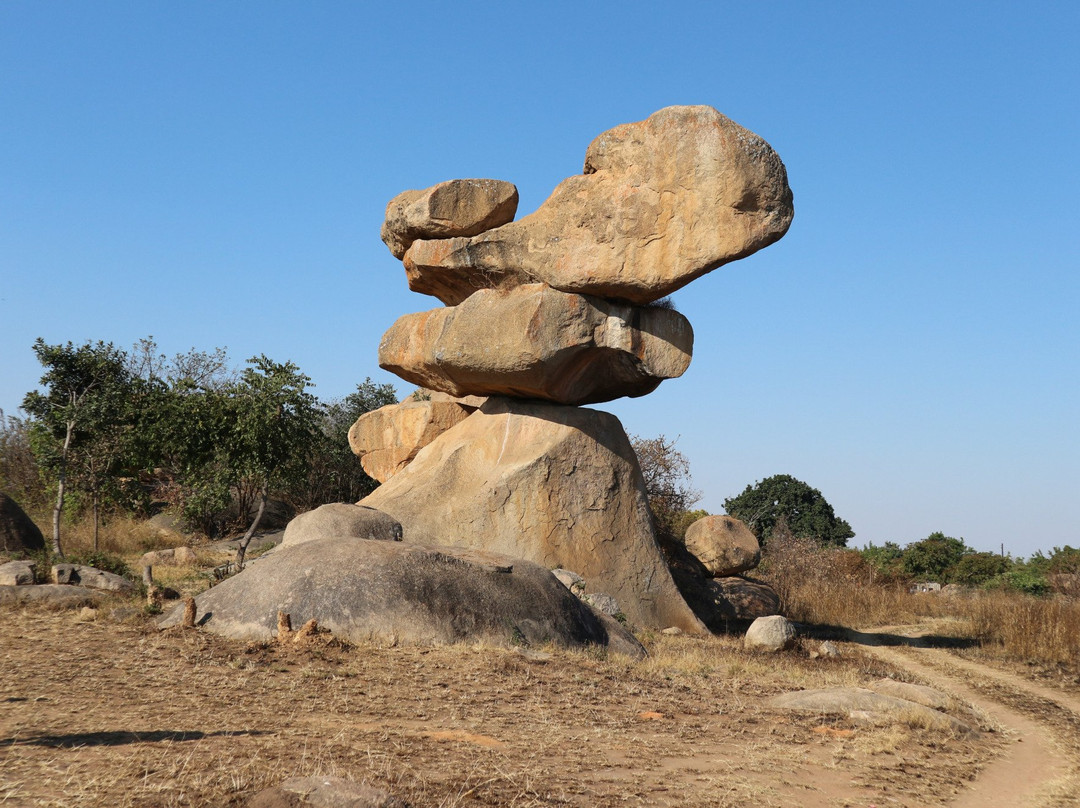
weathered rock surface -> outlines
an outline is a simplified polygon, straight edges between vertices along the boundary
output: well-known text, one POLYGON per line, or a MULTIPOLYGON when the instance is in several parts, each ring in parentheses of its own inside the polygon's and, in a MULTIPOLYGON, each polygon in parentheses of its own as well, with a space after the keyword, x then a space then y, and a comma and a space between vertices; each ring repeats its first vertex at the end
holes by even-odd
POLYGON ((886 678, 884 678, 870 685, 870 689, 881 694, 914 702, 936 710, 948 710, 953 701, 944 693, 931 687, 902 682, 886 678))
POLYGON ((15 560, 0 565, 0 586, 15 586, 32 585, 35 579, 34 570, 36 564, 27 560, 15 560))
POLYGON ((443 182, 422 191, 410 190, 397 195, 387 206, 381 237, 395 257, 401 259, 407 250, 416 239, 440 239, 458 236, 473 236, 512 221, 518 206, 518 191, 512 183, 490 179, 460 179, 443 182))
POLYGON ((408 804, 379 789, 337 776, 292 777, 277 785, 259 792, 247 804, 247 808, 408 808, 408 804))
POLYGON ((615 417, 599 411, 494 397, 476 412, 424 448, 411 464, 361 502, 390 514, 400 522, 409 541, 476 548, 531 560, 547 569, 563 567, 584 576, 591 592, 604 592, 615 598, 631 623, 645 627, 679 626, 692 633, 704 633, 704 628, 680 595, 655 541, 641 473, 626 434, 615 417))
POLYGON ((745 646, 749 648, 772 652, 783 650, 793 646, 797 636, 797 632, 793 624, 784 617, 779 615, 756 618, 748 629, 744 639, 745 646))
POLYGON ((473 237, 415 241, 403 257, 411 289, 435 296, 451 306, 465 299, 480 286, 502 286, 541 281, 562 290, 642 303, 658 300, 720 265, 745 257, 781 238, 787 230, 793 217, 792 196, 782 161, 765 141, 708 106, 678 106, 662 109, 645 120, 618 126, 598 136, 587 149, 584 174, 565 179, 537 211, 519 220, 473 237))
POLYGON ((88 566, 63 563, 52 566, 51 574, 54 584, 75 585, 87 588, 113 592, 128 593, 134 592, 137 588, 135 584, 122 576, 88 566))
POLYGON ((280 548, 322 539, 363 539, 387 541, 401 541, 403 536, 401 524, 388 515, 373 508, 344 503, 330 503, 299 515, 287 524, 280 548))
POLYGON ((560 292, 542 284, 529 284, 506 291, 481 290, 459 305, 403 316, 385 333, 379 347, 379 366, 415 384, 454 395, 501 395, 548 400, 573 405, 605 401, 624 396, 641 396, 655 389, 663 379, 679 377, 691 363, 693 330, 684 316, 668 308, 624 305, 591 297, 560 292))
POLYGON ((366 473, 379 482, 384 482, 406 466, 422 448, 448 429, 460 422, 484 402, 480 397, 456 398, 445 393, 423 390, 397 404, 388 405, 361 415, 349 431, 349 443, 352 450, 358 457, 366 473))
POLYGON ((58 609, 80 607, 95 603, 102 596, 101 592, 81 586, 50 584, 37 585, 0 586, 0 604, 17 605, 35 604, 58 609))
POLYGON ((767 701, 767 705, 773 708, 831 714, 867 713, 887 716, 930 729, 965 734, 975 731, 972 726, 952 716, 910 700, 882 694, 863 688, 830 688, 826 689, 797 691, 772 697, 767 701))
POLYGON ((27 551, 35 551, 44 549, 45 543, 42 532, 23 510, 18 503, 6 494, 0 492, 0 551, 17 553, 27 551))
POLYGON ((716 614, 724 620, 751 621, 758 618, 776 615, 780 607, 780 600, 775 591, 766 583, 742 576, 730 576, 706 580, 705 585, 712 596, 716 614))
MULTIPOLYGON (((211 632, 236 639, 265 640, 274 636, 278 612, 289 613, 295 626, 313 619, 336 636, 359 642, 373 637, 417 644, 484 642, 501 645, 554 643, 567 647, 599 645, 638 657, 644 652, 630 633, 602 622, 543 567, 523 560, 457 548, 437 548, 402 542, 325 539, 283 548, 195 598, 200 625, 211 632)), ((163 627, 179 624, 183 608, 176 608, 160 622, 163 627)))
POLYGON ((686 531, 685 542, 687 549, 699 559, 713 577, 733 576, 756 567, 760 560, 760 546, 757 539, 744 523, 733 517, 725 515, 710 515, 693 522, 686 531))

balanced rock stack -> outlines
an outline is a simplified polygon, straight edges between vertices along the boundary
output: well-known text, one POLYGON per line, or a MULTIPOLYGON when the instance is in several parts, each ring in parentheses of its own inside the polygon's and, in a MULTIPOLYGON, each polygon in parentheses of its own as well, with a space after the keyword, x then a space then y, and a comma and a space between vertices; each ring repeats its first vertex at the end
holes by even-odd
POLYGON ((656 542, 640 470, 626 434, 614 416, 579 406, 649 393, 664 380, 681 376, 691 360, 694 333, 687 319, 660 300, 716 267, 749 255, 785 235, 794 211, 782 161, 765 141, 707 106, 664 108, 644 121, 619 126, 598 136, 587 149, 583 174, 565 179, 536 211, 515 222, 517 191, 510 183, 494 180, 451 180, 422 191, 405 191, 389 203, 381 238, 404 265, 410 289, 437 297, 445 306, 397 319, 379 345, 379 365, 424 389, 410 400, 362 416, 349 434, 352 448, 382 485, 362 502, 400 521, 406 541, 495 552, 579 573, 593 590, 613 596, 633 624, 703 632, 704 624, 681 596, 656 542))

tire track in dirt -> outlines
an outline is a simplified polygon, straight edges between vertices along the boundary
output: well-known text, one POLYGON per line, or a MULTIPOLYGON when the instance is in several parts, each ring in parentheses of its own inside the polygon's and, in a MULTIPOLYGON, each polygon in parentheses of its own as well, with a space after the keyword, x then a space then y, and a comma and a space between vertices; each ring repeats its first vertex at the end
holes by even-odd
MULTIPOLYGON (((1070 805, 1078 797, 1074 753, 1064 751, 1058 730, 1035 711, 1021 711, 1005 704, 1003 699, 994 697, 992 688, 979 689, 970 677, 988 679, 1003 684, 1007 689, 1048 701, 1080 718, 1080 701, 1021 678, 922 644, 918 632, 906 633, 894 626, 856 633, 865 651, 897 667, 910 671, 932 686, 955 695, 984 713, 1012 741, 1001 756, 990 762, 966 790, 949 803, 950 808, 985 808, 989 806, 1039 806, 1070 805), (895 646, 886 647, 886 638, 908 637, 912 642, 900 650, 895 646)), ((1073 747, 1079 739, 1072 737, 1073 747)))

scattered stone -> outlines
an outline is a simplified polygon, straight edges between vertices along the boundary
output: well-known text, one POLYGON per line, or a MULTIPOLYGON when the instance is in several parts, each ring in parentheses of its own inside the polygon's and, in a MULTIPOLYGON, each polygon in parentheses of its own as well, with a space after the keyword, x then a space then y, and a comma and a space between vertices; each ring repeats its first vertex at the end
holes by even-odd
POLYGON ((410 463, 419 451, 448 429, 459 423, 483 403, 484 399, 479 397, 456 398, 445 393, 422 390, 398 404, 391 404, 361 415, 349 431, 349 443, 352 450, 358 457, 366 473, 379 482, 384 482, 410 463))
POLYGON ((663 380, 682 376, 692 359, 693 333, 687 318, 670 308, 642 307, 557 291, 543 284, 526 284, 508 291, 480 290, 459 305, 403 316, 385 333, 379 347, 379 366, 415 384, 454 395, 506 395, 576 405, 644 395, 655 389, 663 380))
POLYGON ((591 588, 614 596, 631 624, 654 629, 675 625, 698 635, 706 631, 677 590, 655 540, 643 479, 629 440, 615 416, 594 410, 493 397, 465 420, 436 439, 403 470, 361 501, 398 519, 410 541, 433 545, 467 547, 527 559, 546 568, 574 569, 588 581, 591 588))
POLYGON ((401 259, 416 239, 438 239, 463 236, 473 236, 512 221, 516 213, 519 195, 513 183, 489 179, 460 179, 443 182, 422 191, 411 190, 403 192, 390 201, 386 210, 386 217, 381 232, 381 238, 396 258, 401 259))
POLYGON ((122 576, 87 566, 63 563, 54 565, 51 572, 53 581, 58 584, 72 584, 90 588, 122 593, 131 593, 137 589, 136 585, 122 576))
POLYGON ((278 785, 259 792, 247 804, 247 808, 407 808, 408 804, 386 792, 361 783, 335 776, 319 776, 291 778, 278 785))
MULTIPOLYGON (((264 641, 274 638, 278 612, 287 612, 297 621, 315 620, 338 637, 360 643, 379 637, 412 644, 485 643, 508 646, 553 643, 567 647, 602 646, 640 658, 645 652, 630 633, 613 621, 603 623, 544 568, 526 561, 456 548, 436 548, 401 542, 323 539, 285 548, 196 597, 202 629, 237 640, 264 641)), ((183 612, 178 607, 161 620, 162 628, 179 624, 183 612)))
POLYGON ((45 549, 45 540, 41 531, 14 499, 0 492, 0 551, 12 553, 39 551, 45 549))
POLYGON ((956 734, 967 734, 975 731, 972 726, 947 714, 910 700, 882 694, 863 688, 837 688, 797 691, 772 697, 767 702, 768 706, 781 709, 804 711, 827 714, 849 715, 854 712, 868 714, 871 721, 876 721, 878 716, 889 716, 894 724, 898 721, 938 731, 946 731, 956 734))
POLYGON ((92 607, 84 606, 80 610, 76 616, 76 619, 82 622, 89 622, 97 619, 98 615, 98 610, 92 607))
POLYGON ((593 593, 580 595, 581 600, 594 609, 604 614, 615 617, 622 612, 616 599, 604 593, 593 593))
POLYGON ((783 616, 775 615, 766 617, 756 618, 748 629, 744 639, 744 644, 748 648, 773 652, 787 649, 793 646, 797 636, 797 632, 793 624, 783 616))
POLYGON ((745 257, 781 238, 787 230, 793 217, 792 196, 782 161, 765 141, 708 106, 678 106, 661 109, 644 121, 618 126, 598 136, 587 149, 584 174, 565 179, 537 211, 519 220, 469 238, 416 240, 403 257, 411 290, 434 295, 451 306, 461 302, 481 286, 513 286, 540 280, 558 289, 645 304, 660 299, 720 265, 745 257))
POLYGON ((697 520, 690 525, 686 531, 685 542, 687 549, 700 560, 713 577, 729 577, 755 568, 760 560, 760 546, 757 539, 744 523, 733 517, 725 515, 710 515, 697 520))
POLYGON ((672 627, 667 627, 661 630, 661 635, 672 636, 682 636, 685 632, 681 628, 674 626, 670 626, 672 627))
POLYGON ((840 656, 840 650, 835 644, 830 641, 825 641, 820 644, 818 648, 810 653, 810 658, 814 659, 821 658, 835 658, 840 656))
POLYGON ((288 547, 320 539, 365 539, 387 541, 401 541, 403 537, 402 525, 396 520, 372 507, 341 503, 331 503, 301 514, 295 518, 287 525, 281 547, 288 547))
POLYGON ((586 586, 586 582, 584 578, 576 573, 565 569, 557 568, 551 571, 555 577, 574 594, 580 597, 585 592, 586 586))
POLYGON ((34 562, 27 560, 15 560, 0 565, 0 586, 22 586, 34 584, 35 580, 34 570, 36 566, 34 562))
POLYGON ((32 585, 0 586, 0 604, 17 605, 35 604, 58 609, 67 608, 77 608, 88 605, 93 605, 102 594, 98 591, 81 586, 50 584, 32 585))

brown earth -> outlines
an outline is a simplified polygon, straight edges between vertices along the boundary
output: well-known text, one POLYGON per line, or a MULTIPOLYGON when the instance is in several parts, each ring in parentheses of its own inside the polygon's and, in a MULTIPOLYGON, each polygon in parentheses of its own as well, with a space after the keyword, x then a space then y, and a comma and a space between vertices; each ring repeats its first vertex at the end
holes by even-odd
POLYGON ((1006 775, 980 805, 1012 805, 1008 782, 1036 778, 1041 805, 1073 805, 1080 720, 1070 706, 1029 691, 1026 681, 992 679, 986 668, 935 649, 873 649, 867 654, 858 642, 842 642, 840 659, 810 659, 811 640, 793 653, 770 657, 743 651, 738 638, 643 637, 653 656, 644 662, 544 649, 348 646, 326 639, 304 647, 235 643, 190 628, 159 632, 128 602, 117 609, 86 613, 0 609, 0 801, 6 805, 125 806, 242 805, 259 789, 293 775, 334 774, 368 782, 421 806, 625 806, 928 806, 969 804, 981 782, 1006 775), (846 720, 774 713, 760 706, 765 696, 803 687, 865 684, 889 674, 906 680, 969 687, 985 713, 979 738, 955 739, 912 726, 863 727, 846 720), (1016 759, 1017 738, 1044 743, 1039 761, 1016 759), (1031 722, 1017 737, 1012 712, 1031 722))

